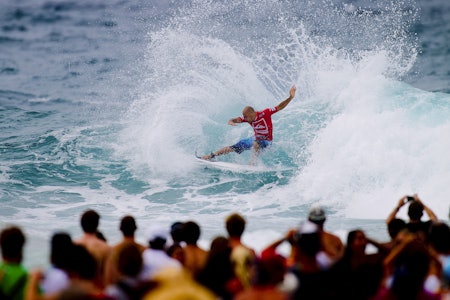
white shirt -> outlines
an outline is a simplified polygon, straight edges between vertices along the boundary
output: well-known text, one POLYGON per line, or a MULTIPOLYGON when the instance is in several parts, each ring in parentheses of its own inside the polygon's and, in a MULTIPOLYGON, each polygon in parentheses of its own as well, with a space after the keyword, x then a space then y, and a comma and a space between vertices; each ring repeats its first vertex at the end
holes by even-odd
POLYGON ((148 248, 142 253, 143 259, 143 268, 139 277, 143 279, 152 279, 155 274, 163 269, 171 267, 173 268, 182 269, 181 263, 177 260, 167 255, 165 251, 148 248))
POLYGON ((59 292, 69 286, 70 280, 66 272, 60 269, 54 267, 50 267, 45 274, 45 276, 41 283, 41 287, 43 291, 43 293, 47 295, 49 294, 53 294, 59 292))

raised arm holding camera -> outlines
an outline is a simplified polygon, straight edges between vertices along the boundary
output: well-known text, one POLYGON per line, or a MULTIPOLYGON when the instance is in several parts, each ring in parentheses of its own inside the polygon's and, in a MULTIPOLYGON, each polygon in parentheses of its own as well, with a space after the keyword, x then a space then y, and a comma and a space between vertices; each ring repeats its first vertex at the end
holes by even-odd
POLYGON ((406 225, 407 230, 412 233, 418 234, 421 239, 425 239, 429 229, 430 225, 438 219, 435 213, 421 201, 417 194, 415 194, 411 196, 406 195, 400 198, 398 204, 390 214, 386 220, 386 224, 387 224, 397 217, 396 216, 401 207, 410 202, 408 209, 408 214, 409 220, 406 225), (430 220, 424 221, 421 220, 424 210, 430 220))

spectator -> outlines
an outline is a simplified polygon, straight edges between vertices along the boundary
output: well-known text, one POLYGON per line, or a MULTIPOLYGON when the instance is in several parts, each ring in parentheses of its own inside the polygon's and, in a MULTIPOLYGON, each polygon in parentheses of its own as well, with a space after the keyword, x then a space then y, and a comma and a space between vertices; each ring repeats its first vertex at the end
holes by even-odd
POLYGON ((285 258, 285 265, 286 267, 290 267, 294 265, 295 263, 295 252, 294 254, 295 247, 293 247, 294 242, 294 238, 296 234, 298 229, 291 229, 281 238, 275 241, 261 251, 261 258, 265 259, 264 258, 272 256, 279 255, 277 252, 277 248, 281 245, 286 242, 288 242, 290 246, 290 253, 289 257, 285 258))
POLYGON ((148 248, 144 250, 143 255, 143 269, 140 276, 141 279, 148 280, 152 279, 156 274, 164 269, 169 268, 174 268, 177 270, 181 271, 182 267, 179 261, 171 257, 166 253, 165 248, 166 242, 169 234, 165 227, 157 226, 152 226, 149 231, 148 244, 148 248))
POLYGON ((441 275, 440 282, 440 288, 443 290, 450 290, 450 227, 446 224, 442 222, 436 222, 431 225, 429 236, 429 245, 437 260, 434 265, 436 275, 441 275), (442 274, 436 271, 436 267, 437 263, 442 269, 442 274))
POLYGON ((406 230, 406 222, 403 220, 398 218, 394 218, 387 223, 387 228, 390 239, 389 241, 381 244, 381 246, 385 248, 387 252, 388 251, 392 250, 392 249, 396 244, 398 235, 404 230, 406 230))
POLYGON ((185 266, 185 255, 183 247, 179 244, 172 244, 166 251, 169 256, 179 261, 181 265, 185 266))
POLYGON ((295 246, 295 264, 290 270, 297 277, 298 287, 294 294, 294 299, 326 299, 328 289, 326 279, 327 270, 330 266, 332 261, 325 252, 321 250, 322 246, 321 239, 321 233, 319 227, 314 223, 308 221, 301 225, 295 237, 294 248, 295 246))
POLYGON ((70 280, 69 286, 56 294, 50 295, 39 295, 38 290, 38 284, 43 278, 43 274, 40 270, 36 270, 31 273, 27 287, 26 300, 72 299, 83 300, 85 299, 112 300, 111 298, 104 294, 103 289, 99 287, 96 282, 97 270, 97 261, 89 251, 83 245, 74 245, 72 246, 69 254, 71 258, 68 265, 68 272, 70 280))
POLYGON ((109 285, 106 289, 106 294, 112 297, 116 300, 133 300, 142 299, 145 294, 154 288, 157 284, 153 281, 147 280, 142 280, 138 277, 142 269, 143 264, 141 248, 136 243, 127 243, 118 249, 117 258, 117 270, 119 273, 119 277, 114 284, 109 285))
POLYGON ((83 231, 83 235, 79 239, 75 240, 75 244, 81 245, 85 247, 92 255, 96 260, 97 269, 96 276, 96 283, 100 288, 104 287, 104 270, 106 262, 111 250, 107 243, 103 240, 97 237, 100 215, 96 211, 92 210, 87 210, 82 214, 80 222, 83 231))
POLYGON ((170 228, 170 234, 172 241, 172 245, 182 245, 183 243, 183 222, 177 221, 173 223, 172 224, 170 228))
POLYGON ((429 229, 432 223, 438 220, 436 215, 430 208, 423 204, 417 194, 414 194, 414 196, 404 196, 400 198, 397 205, 388 217, 386 221, 387 224, 396 217, 396 215, 398 212, 405 204, 410 203, 408 209, 408 214, 409 220, 406 224, 406 228, 412 233, 416 234, 418 238, 425 242, 426 242, 429 229), (423 221, 421 220, 424 210, 429 218, 429 221, 423 221))
POLYGON ((118 256, 122 248, 130 244, 134 245, 138 248, 141 254, 145 250, 145 246, 140 244, 135 241, 135 232, 137 228, 136 222, 133 216, 127 215, 121 219, 119 228, 123 235, 122 240, 111 248, 111 251, 106 263, 105 268, 105 272, 104 276, 106 286, 116 282, 120 276, 118 269, 118 256))
POLYGON ((401 244, 397 245, 391 252, 384 262, 386 268, 387 278, 374 299, 378 300, 391 299, 420 299, 427 300, 442 299, 439 294, 430 292, 425 289, 425 283, 430 273, 430 267, 432 260, 430 253, 426 246, 411 233, 408 238, 404 239, 401 244))
POLYGON ((228 239, 220 236, 213 239, 204 268, 199 272, 196 278, 198 282, 213 292, 219 299, 226 300, 232 299, 236 295, 242 290, 242 285, 235 273, 231 257, 232 248, 228 239))
POLYGON ((46 272, 40 286, 44 295, 50 295, 58 293, 69 286, 70 282, 69 274, 68 274, 70 263, 73 243, 70 235, 64 232, 54 233, 51 240, 50 262, 51 266, 46 272))
POLYGON ((366 237, 364 231, 357 229, 349 232, 347 237, 347 241, 344 256, 335 264, 331 270, 332 281, 335 285, 334 296, 338 299, 368 299, 375 295, 381 282, 383 274, 383 266, 382 261, 386 254, 383 247, 377 242, 366 237), (369 243, 377 248, 378 252, 370 254, 366 253, 366 248, 369 243))
POLYGON ((320 207, 312 207, 308 215, 308 220, 318 226, 321 242, 321 249, 327 253, 330 258, 334 261, 336 261, 342 257, 344 253, 345 248, 340 238, 337 236, 329 232, 324 230, 324 225, 326 218, 325 211, 320 207))
POLYGON ((256 252, 252 248, 247 246, 242 243, 241 238, 246 226, 246 221, 240 214, 234 213, 227 217, 225 223, 231 248, 232 248, 231 259, 233 263, 235 269, 235 273, 239 279, 243 287, 246 288, 250 287, 251 283, 251 271, 256 258, 256 252))
POLYGON ((277 286, 283 281, 286 270, 284 257, 277 255, 272 256, 269 256, 259 259, 256 264, 256 270, 254 282, 250 288, 240 292, 235 298, 235 300, 288 300, 288 294, 281 291, 277 286))
POLYGON ((186 244, 183 248, 184 250, 184 265, 191 273, 195 277, 202 268, 204 267, 208 253, 197 245, 197 242, 200 236, 200 226, 196 222, 192 221, 184 222, 182 229, 183 235, 183 239, 186 244))
MULTIPOLYGON (((297 254, 296 253, 297 247, 295 247, 295 243, 298 229, 290 229, 282 238, 275 241, 261 251, 261 259, 267 259, 275 256, 283 258, 285 268, 288 269, 292 268, 296 263, 297 254), (290 246, 290 252, 288 257, 284 257, 277 253, 277 248, 287 241, 290 246)), ((277 287, 279 290, 290 296, 295 292, 298 287, 298 281, 296 276, 291 272, 285 272, 283 277, 283 282, 280 282, 277 287)))
POLYGON ((22 264, 23 254, 23 250, 26 240, 25 236, 20 228, 15 226, 11 226, 2 230, 0 234, 0 246, 2 254, 2 262, 0 265, 0 299, 22 300, 24 298, 25 288, 29 274, 22 264))

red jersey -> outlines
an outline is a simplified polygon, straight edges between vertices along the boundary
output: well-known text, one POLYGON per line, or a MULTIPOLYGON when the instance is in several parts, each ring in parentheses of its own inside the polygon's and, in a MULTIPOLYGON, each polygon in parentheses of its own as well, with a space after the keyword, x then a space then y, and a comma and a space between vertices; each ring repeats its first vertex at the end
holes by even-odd
MULTIPOLYGON (((272 134, 273 128, 272 124, 271 115, 279 111, 277 107, 273 107, 271 108, 267 108, 261 111, 257 111, 255 120, 252 122, 248 122, 253 128, 256 140, 263 140, 272 141, 272 134)), ((243 117, 240 117, 242 122, 246 122, 243 117)))

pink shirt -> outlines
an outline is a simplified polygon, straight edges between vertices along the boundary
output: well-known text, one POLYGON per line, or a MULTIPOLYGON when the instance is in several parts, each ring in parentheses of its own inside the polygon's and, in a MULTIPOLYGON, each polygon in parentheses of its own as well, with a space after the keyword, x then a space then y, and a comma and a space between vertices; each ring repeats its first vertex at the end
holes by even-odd
MULTIPOLYGON (((276 106, 271 108, 267 108, 261 111, 257 111, 255 120, 252 122, 248 122, 253 128, 256 140, 263 140, 272 141, 272 134, 273 128, 272 124, 271 115, 279 111, 276 106)), ((242 115, 240 118, 242 122, 246 122, 242 115)))

